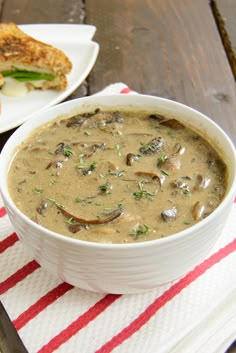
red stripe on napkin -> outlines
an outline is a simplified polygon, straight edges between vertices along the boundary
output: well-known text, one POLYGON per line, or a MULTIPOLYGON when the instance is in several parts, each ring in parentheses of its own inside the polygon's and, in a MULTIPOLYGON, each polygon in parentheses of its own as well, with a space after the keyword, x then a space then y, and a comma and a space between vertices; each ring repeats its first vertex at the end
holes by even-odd
POLYGON ((0 218, 6 215, 6 211, 5 207, 1 207, 0 210, 0 218))
POLYGON ((11 276, 9 277, 4 281, 0 283, 0 294, 2 294, 14 286, 19 282, 26 278, 29 274, 33 273, 36 269, 40 267, 40 266, 35 260, 32 261, 28 263, 17 271, 11 276))
POLYGON ((99 349, 94 353, 109 353, 116 347, 121 344, 127 339, 140 329, 143 325, 147 323, 154 314, 168 302, 181 292, 184 288, 188 286, 209 269, 231 253, 236 251, 236 239, 233 241, 207 259, 182 278, 159 297, 151 304, 147 307, 145 311, 140 314, 131 324, 126 327, 105 344, 99 349))
POLYGON ((92 321, 116 300, 122 295, 108 294, 99 301, 86 312, 79 317, 78 319, 73 322, 65 329, 56 336, 40 349, 37 353, 50 353, 56 350, 60 346, 71 338, 75 334, 82 329, 92 321))
POLYGON ((16 330, 19 330, 32 319, 38 314, 55 301, 62 296, 68 291, 74 288, 73 286, 69 284, 64 282, 51 290, 47 294, 42 297, 17 318, 13 321, 14 327, 15 325, 16 330))
POLYGON ((16 233, 14 233, 12 234, 6 238, 4 240, 0 241, 0 254, 2 253, 8 248, 14 245, 19 239, 16 233))
POLYGON ((124 88, 119 92, 122 94, 127 94, 131 92, 132 90, 128 87, 124 88))

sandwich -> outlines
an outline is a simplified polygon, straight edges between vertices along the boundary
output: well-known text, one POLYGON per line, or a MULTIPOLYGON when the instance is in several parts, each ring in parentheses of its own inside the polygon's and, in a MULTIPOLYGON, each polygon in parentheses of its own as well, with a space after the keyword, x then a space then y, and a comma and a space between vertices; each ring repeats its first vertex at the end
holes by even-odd
POLYGON ((19 87, 22 86, 27 90, 40 89, 44 90, 49 89, 64 90, 67 86, 67 79, 66 75, 72 70, 72 64, 71 62, 64 52, 50 45, 37 40, 26 34, 15 24, 11 22, 6 23, 0 23, 0 87, 4 88, 8 81, 14 81, 19 87))

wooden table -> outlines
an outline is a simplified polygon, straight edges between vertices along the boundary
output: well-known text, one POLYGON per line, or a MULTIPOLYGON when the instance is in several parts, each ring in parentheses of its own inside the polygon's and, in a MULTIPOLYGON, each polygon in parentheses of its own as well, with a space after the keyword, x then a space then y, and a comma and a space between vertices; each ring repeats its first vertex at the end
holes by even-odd
MULTIPOLYGON (((143 93, 173 99, 188 105, 206 114, 215 121, 228 133, 232 140, 236 144, 236 98, 235 91, 236 59, 235 55, 236 41, 236 0, 230 0, 100 0, 42 0, 38 1, 28 0, 0 0, 0 13, 2 22, 12 21, 18 24, 37 23, 83 23, 96 25, 97 30, 94 40, 100 44, 100 50, 96 64, 89 76, 69 99, 90 95, 100 90, 110 83, 123 82, 129 85, 133 90, 143 93)), ((8 131, 0 135, 0 148, 1 148, 13 131, 8 131)))

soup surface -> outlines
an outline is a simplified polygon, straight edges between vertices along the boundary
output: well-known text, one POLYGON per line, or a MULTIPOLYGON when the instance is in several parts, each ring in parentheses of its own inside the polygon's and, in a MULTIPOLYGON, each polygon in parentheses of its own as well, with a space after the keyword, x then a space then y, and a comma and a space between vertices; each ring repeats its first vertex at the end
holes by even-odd
POLYGON ((8 179, 10 193, 18 208, 35 222, 49 229, 67 236, 88 241, 114 243, 125 243, 146 241, 167 236, 189 227, 205 218, 219 205, 225 194, 227 183, 227 171, 224 162, 203 137, 173 117, 139 111, 103 111, 98 108, 90 113, 82 113, 69 118, 57 119, 51 123, 39 128, 20 146, 12 162, 8 179))

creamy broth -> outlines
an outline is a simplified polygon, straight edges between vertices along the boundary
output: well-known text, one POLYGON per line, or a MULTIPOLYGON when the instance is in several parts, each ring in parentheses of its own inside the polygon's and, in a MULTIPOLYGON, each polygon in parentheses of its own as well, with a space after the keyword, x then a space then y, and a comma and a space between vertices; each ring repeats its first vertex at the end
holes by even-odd
POLYGON ((8 178, 10 194, 18 208, 35 222, 49 229, 67 236, 93 242, 124 243, 147 241, 167 236, 190 227, 209 215, 220 203, 224 196, 227 185, 227 172, 225 163, 204 138, 190 128, 174 118, 153 113, 130 111, 103 111, 97 109, 89 113, 82 113, 67 119, 57 119, 51 123, 39 128, 20 146, 12 162, 8 178))

